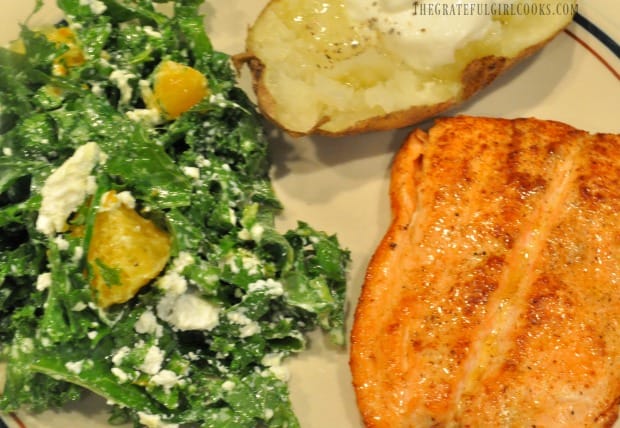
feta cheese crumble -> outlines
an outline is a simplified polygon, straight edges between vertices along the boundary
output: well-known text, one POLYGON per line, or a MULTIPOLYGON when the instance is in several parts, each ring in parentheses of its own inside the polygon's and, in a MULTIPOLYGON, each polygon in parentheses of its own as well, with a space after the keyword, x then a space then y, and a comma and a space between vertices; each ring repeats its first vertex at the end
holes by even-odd
POLYGON ((175 386, 180 383, 181 383, 181 379, 177 375, 176 373, 170 370, 165 369, 160 371, 151 377, 151 382, 157 385, 162 386, 165 392, 167 393, 175 386))
POLYGON ((128 104, 131 100, 133 90, 130 84, 129 85, 129 80, 135 78, 135 75, 127 71, 120 69, 116 69, 109 75, 109 80, 116 85, 119 90, 121 94, 120 103, 123 104, 128 104))
POLYGON ((76 312, 80 312, 84 310, 88 307, 85 302, 77 302, 71 309, 71 310, 76 312))
POLYGON ((79 147, 74 154, 49 176, 41 189, 42 199, 36 226, 37 230, 47 235, 52 235, 65 230, 67 217, 83 203, 87 196, 92 195, 96 188, 95 178, 91 174, 94 167, 99 163, 105 161, 105 155, 96 143, 90 142, 79 147))
POLYGON ((255 321, 246 316, 244 311, 245 307, 234 311, 229 312, 227 315, 227 319, 233 323, 241 326, 240 331, 240 337, 243 338, 251 336, 260 333, 261 329, 260 325, 255 321))
POLYGON ((278 281, 269 278, 265 280, 259 280, 249 284, 248 289, 250 293, 264 290, 267 295, 276 297, 284 295, 284 289, 282 283, 278 281))
POLYGON ((69 249, 69 243, 62 235, 58 235, 60 236, 55 237, 54 241, 60 251, 65 251, 69 249))
POLYGON ((188 266, 189 266, 195 262, 194 257, 189 252, 185 251, 181 251, 178 255, 173 262, 172 270, 176 272, 181 272, 188 266))
POLYGON ((282 365, 282 354, 278 353, 272 353, 264 356, 261 362, 264 365, 268 367, 268 371, 272 373, 274 376, 283 381, 286 382, 290 379, 290 372, 287 367, 282 365))
POLYGON ((233 381, 227 380, 222 384, 222 389, 227 392, 229 392, 233 390, 235 386, 235 384, 233 381))
POLYGON ((158 317, 167 322, 176 329, 184 331, 191 330, 211 330, 218 325, 220 308, 196 295, 192 294, 184 294, 180 295, 166 294, 157 305, 157 313, 158 317))
POLYGON ((79 4, 83 6, 88 6, 93 14, 98 15, 100 15, 104 13, 107 8, 107 7, 103 1, 99 0, 79 0, 79 4))
POLYGON ((164 276, 160 277, 157 281, 157 286, 169 294, 176 295, 180 295, 186 292, 187 288, 187 280, 177 272, 173 271, 168 271, 164 276))
POLYGON ((151 346, 148 350, 145 356, 144 362, 139 366, 139 370, 147 374, 153 375, 159 372, 164 361, 165 352, 156 346, 151 346))
POLYGON ((112 363, 115 365, 120 365, 125 357, 130 353, 130 348, 126 346, 122 346, 112 357, 112 363))
POLYGON ((113 191, 108 191, 103 194, 101 198, 101 204, 102 204, 99 208, 99 212, 108 211, 118 209, 123 205, 131 209, 135 209, 136 203, 135 199, 132 194, 128 191, 124 191, 117 193, 113 191))
POLYGON ((197 180, 200 178, 200 169, 196 167, 194 167, 186 166, 182 168, 184 174, 190 178, 197 180))
POLYGON ((179 424, 171 424, 163 422, 161 416, 149 414, 144 412, 138 412, 139 422, 147 428, 177 428, 179 424))
POLYGON ((153 27, 146 25, 147 26, 143 26, 142 28, 145 34, 151 37, 160 39, 161 37, 162 39, 162 34, 154 29, 153 27))
POLYGON ((84 363, 83 359, 79 361, 72 361, 65 363, 65 368, 70 372, 76 374, 80 374, 83 368, 84 363))
POLYGON ((126 112, 127 117, 131 120, 138 123, 142 123, 148 126, 153 127, 161 124, 163 119, 161 115, 160 111, 154 108, 147 108, 145 109, 136 109, 130 110, 126 112))
POLYGON ((117 367, 113 367, 111 370, 112 374, 118 378, 119 382, 124 383, 128 381, 129 379, 129 375, 121 369, 117 367))
POLYGON ((149 310, 143 313, 137 321, 134 327, 135 331, 140 334, 149 334, 159 338, 163 335, 163 327, 157 322, 157 318, 153 312, 149 310))
POLYGON ((261 239, 264 231, 264 227, 261 224, 257 223, 252 225, 249 230, 245 228, 240 231, 238 235, 240 239, 247 240, 252 240, 258 243, 261 239))
POLYGON ((51 274, 50 272, 44 272, 46 273, 39 274, 37 278, 36 287, 37 291, 42 291, 50 287, 52 283, 52 279, 51 274))

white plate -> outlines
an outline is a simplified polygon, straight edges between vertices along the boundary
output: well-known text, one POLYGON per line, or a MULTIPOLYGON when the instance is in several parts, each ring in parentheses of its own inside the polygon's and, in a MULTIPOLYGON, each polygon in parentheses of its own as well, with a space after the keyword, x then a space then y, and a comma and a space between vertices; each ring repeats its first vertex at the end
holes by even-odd
MULTIPOLYGON (((369 258, 386 230, 389 221, 388 176, 390 160, 411 128, 340 139, 318 138, 292 139, 270 129, 273 158, 273 175, 276 191, 286 207, 280 222, 282 229, 293 226, 298 218, 320 229, 337 233, 342 244, 351 250, 353 260, 348 296, 349 326, 369 258)), ((620 133, 620 54, 617 43, 620 39, 620 2, 616 0, 583 1, 579 8, 579 22, 574 22, 542 51, 500 78, 464 106, 450 112, 511 118, 524 117, 559 120, 588 131, 620 133)), ((292 399, 303 428, 361 428, 350 379, 347 350, 328 349, 319 336, 313 336, 312 349, 290 362, 292 399)), ((205 24, 216 48, 232 54, 242 51, 247 28, 268 0, 211 0, 205 7, 205 24)), ((18 414, 4 416, 10 428, 106 427, 106 412, 100 399, 87 399, 61 412, 47 412, 41 415, 18 414)), ((16 2, 1 0, 5 6, 0 17, 0 41, 8 41, 17 34, 17 22, 28 15, 35 0, 16 2)), ((54 22, 59 16, 51 0, 46 0, 46 6, 33 23, 54 22)), ((247 73, 242 76, 242 86, 249 90, 247 73)))

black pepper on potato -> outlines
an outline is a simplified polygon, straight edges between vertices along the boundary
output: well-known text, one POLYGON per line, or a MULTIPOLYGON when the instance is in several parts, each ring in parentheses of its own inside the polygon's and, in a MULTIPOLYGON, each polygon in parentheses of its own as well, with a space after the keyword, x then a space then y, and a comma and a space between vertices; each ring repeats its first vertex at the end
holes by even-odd
POLYGON ((405 127, 421 122, 460 104, 477 93, 514 65, 541 49, 569 24, 577 8, 576 0, 518 0, 463 2, 456 0, 438 2, 391 0, 270 0, 248 31, 245 52, 234 57, 238 69, 246 64, 252 73, 253 85, 261 113, 292 135, 321 134, 335 136, 405 127))

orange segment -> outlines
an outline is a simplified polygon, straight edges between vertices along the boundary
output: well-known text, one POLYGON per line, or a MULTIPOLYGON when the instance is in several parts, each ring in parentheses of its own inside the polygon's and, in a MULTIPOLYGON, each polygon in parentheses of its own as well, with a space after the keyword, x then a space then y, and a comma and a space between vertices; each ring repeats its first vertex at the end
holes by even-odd
POLYGON ((156 106, 163 110, 170 118, 176 118, 194 106, 209 94, 208 83, 204 75, 194 68, 173 61, 167 60, 161 63, 155 72, 154 79, 154 95, 156 106))
POLYGON ((79 46, 74 32, 69 27, 61 27, 45 32, 47 39, 59 45, 65 44, 68 48, 67 51, 54 60, 53 73, 57 75, 65 75, 68 68, 84 64, 85 60, 84 54, 79 46))
POLYGON ((160 229, 151 221, 142 217, 133 209, 122 203, 114 192, 108 192, 102 199, 102 210, 96 215, 93 233, 88 253, 88 262, 94 273, 91 284, 99 306, 105 308, 114 304, 123 303, 135 296, 138 291, 156 277, 169 261, 171 244, 169 235, 160 229))
MULTIPOLYGON (((50 41, 59 46, 66 45, 69 49, 61 55, 54 59, 52 70, 52 74, 59 76, 65 76, 68 68, 84 64, 85 60, 83 52, 79 46, 74 32, 69 27, 51 28, 46 27, 39 31, 50 41)), ((21 54, 25 54, 25 46, 22 39, 18 39, 10 43, 9 48, 13 51, 21 54)))

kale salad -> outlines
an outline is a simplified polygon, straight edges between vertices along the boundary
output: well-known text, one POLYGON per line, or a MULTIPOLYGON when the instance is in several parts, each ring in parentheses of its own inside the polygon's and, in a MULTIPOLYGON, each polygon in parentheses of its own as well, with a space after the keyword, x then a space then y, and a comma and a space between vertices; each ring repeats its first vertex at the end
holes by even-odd
POLYGON ((21 27, 20 38, 0 51, 0 357, 7 370, 0 400, 0 413, 21 410, 36 412, 60 407, 88 393, 100 395, 109 405, 109 423, 153 427, 294 427, 300 425, 291 407, 284 359, 306 349, 310 330, 321 329, 336 345, 344 342, 344 301, 349 254, 336 238, 300 220, 295 229, 280 233, 276 228, 277 215, 283 208, 271 185, 268 145, 258 112, 237 84, 229 56, 214 49, 204 29, 200 0, 57 0, 66 19, 48 28, 21 27))

